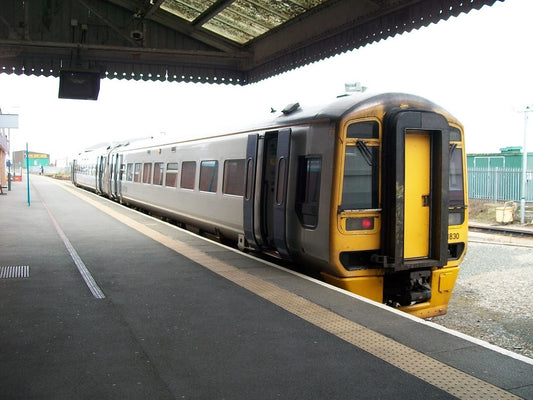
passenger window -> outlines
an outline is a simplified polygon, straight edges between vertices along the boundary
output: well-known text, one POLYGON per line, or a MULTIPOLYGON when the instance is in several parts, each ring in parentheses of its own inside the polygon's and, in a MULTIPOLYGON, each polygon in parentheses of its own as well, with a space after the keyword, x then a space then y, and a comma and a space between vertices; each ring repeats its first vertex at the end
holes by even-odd
POLYGON ((170 187, 177 187, 177 183, 178 163, 168 163, 167 166, 166 174, 165 179, 165 186, 170 187))
POLYGON ((211 160, 209 161, 202 161, 200 168, 200 175, 199 190, 209 192, 217 192, 218 168, 218 161, 211 160))
POLYGON ((141 170, 142 164, 140 163, 135 163, 134 166, 134 182, 141 182, 141 170))
POLYGON ((226 160, 224 164, 223 189, 223 193, 227 194, 243 196, 244 192, 244 171, 245 159, 240 159, 238 160, 226 160))
POLYGON ((152 168, 152 164, 150 163, 144 163, 143 170, 143 177, 142 179, 143 183, 151 183, 152 168))
POLYGON ((320 156, 311 156, 307 157, 300 157, 298 165, 298 180, 297 189, 296 212, 302 225, 307 228, 315 228, 318 224, 318 218, 320 191, 321 173, 321 166, 322 160, 320 156))
POLYGON ((276 191, 276 202, 277 206, 282 204, 284 200, 285 190, 285 180, 286 176, 285 172, 286 164, 286 159, 284 158, 280 158, 278 162, 278 167, 277 169, 278 173, 276 191))
POLYGON ((245 198, 246 200, 250 200, 253 192, 254 164, 254 160, 250 157, 247 161, 247 170, 246 179, 245 198))
POLYGON ((194 189, 194 185, 196 168, 196 162, 192 161, 192 162, 182 162, 181 180, 180 187, 187 189, 194 189))
POLYGON ((163 176, 164 164, 162 163, 154 163, 153 182, 154 185, 162 185, 163 181, 163 176))

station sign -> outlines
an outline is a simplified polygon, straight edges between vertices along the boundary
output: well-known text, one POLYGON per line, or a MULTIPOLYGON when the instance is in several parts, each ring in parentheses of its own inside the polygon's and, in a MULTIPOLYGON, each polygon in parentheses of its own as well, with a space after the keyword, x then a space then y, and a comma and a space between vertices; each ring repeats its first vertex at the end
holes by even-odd
POLYGON ((46 159, 50 156, 48 154, 38 153, 29 153, 28 156, 28 158, 33 159, 46 159))
POLYGON ((17 114, 0 114, 0 128, 18 128, 19 126, 19 115, 17 114))

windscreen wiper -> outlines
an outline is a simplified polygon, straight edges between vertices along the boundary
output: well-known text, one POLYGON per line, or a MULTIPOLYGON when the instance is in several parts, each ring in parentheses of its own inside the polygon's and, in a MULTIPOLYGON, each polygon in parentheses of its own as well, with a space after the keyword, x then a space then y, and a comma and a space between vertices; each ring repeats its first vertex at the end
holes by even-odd
POLYGON ((375 166, 375 161, 374 156, 372 152, 364 141, 357 141, 356 146, 359 150, 365 161, 369 166, 375 166))
POLYGON ((457 143, 452 143, 450 146, 450 148, 449 153, 451 159, 451 155, 452 156, 454 152, 457 147, 457 143))

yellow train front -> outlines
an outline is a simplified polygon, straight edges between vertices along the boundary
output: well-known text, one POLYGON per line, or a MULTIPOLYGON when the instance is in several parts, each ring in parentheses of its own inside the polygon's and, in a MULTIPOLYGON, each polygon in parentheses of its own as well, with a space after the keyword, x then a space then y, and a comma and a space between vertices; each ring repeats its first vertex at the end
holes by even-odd
MULTIPOLYGON (((312 119, 287 116, 286 143, 282 144, 282 130, 276 132, 277 150, 268 150, 268 133, 265 134, 265 155, 272 151, 278 159, 263 162, 265 171, 254 175, 263 181, 270 174, 275 185, 271 188, 259 185, 256 190, 267 192, 262 204, 273 204, 271 222, 265 222, 265 232, 274 232, 273 237, 285 238, 285 242, 274 240, 271 245, 287 258, 297 260, 301 265, 314 266, 325 281, 370 299, 387 304, 423 318, 445 314, 467 245, 467 199, 463 126, 443 109, 422 98, 401 94, 385 94, 377 96, 361 96, 358 101, 343 99, 314 115, 312 119), (279 174, 284 158, 280 148, 285 147, 291 161, 287 199, 277 199, 279 191, 277 185, 285 184, 279 174), (280 209, 286 220, 276 218, 276 203, 280 209), (290 217, 293 205, 295 213, 290 217)), ((256 228, 256 234, 249 229, 246 237, 253 240, 262 234, 256 228)), ((245 227, 247 226, 245 194, 245 227)))
POLYGON ((390 95, 382 100, 380 107, 363 107, 355 109, 343 117, 338 125, 330 227, 330 264, 336 270, 322 273, 326 281, 368 298, 394 306, 420 317, 429 317, 444 314, 459 271, 459 264, 465 254, 467 239, 467 199, 463 133, 461 125, 443 110, 422 100, 403 98, 390 95))

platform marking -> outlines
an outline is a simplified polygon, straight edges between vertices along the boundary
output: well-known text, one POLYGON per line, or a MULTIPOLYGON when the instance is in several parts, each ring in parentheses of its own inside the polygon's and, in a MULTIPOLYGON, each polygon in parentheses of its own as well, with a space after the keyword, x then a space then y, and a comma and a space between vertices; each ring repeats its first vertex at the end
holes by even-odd
POLYGON ((62 240, 83 279, 94 297, 98 299, 104 299, 105 295, 96 282, 67 237, 61 228, 59 224, 50 210, 47 206, 44 200, 37 189, 33 187, 42 204, 49 216, 58 234, 62 240))
POLYGON ((64 189, 128 226, 225 278, 297 316, 388 363, 460 399, 469 400, 487 400, 522 399, 520 397, 450 366, 339 315, 299 296, 240 270, 227 263, 217 259, 183 242, 166 236, 124 215, 117 212, 73 188, 62 185, 64 189))
POLYGON ((28 278, 29 276, 29 266, 25 265, 27 266, 4 266, 0 267, 0 279, 21 278, 28 278))

